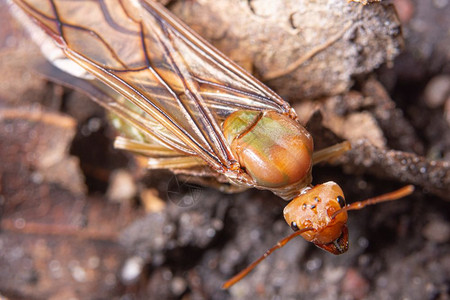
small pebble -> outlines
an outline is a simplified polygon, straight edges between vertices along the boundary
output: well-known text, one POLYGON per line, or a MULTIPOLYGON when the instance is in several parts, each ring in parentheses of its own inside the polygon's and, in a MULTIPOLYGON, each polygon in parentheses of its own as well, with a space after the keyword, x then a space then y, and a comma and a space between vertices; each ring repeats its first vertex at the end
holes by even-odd
POLYGON ((171 291, 174 295, 179 296, 184 293, 187 287, 187 283, 186 283, 185 279, 182 278, 177 276, 178 277, 174 277, 171 283, 170 287, 171 291))
POLYGON ((94 269, 98 268, 100 264, 100 258, 97 256, 91 256, 88 260, 88 264, 89 268, 94 269))
POLYGON ((409 0, 394 0, 394 5, 398 14, 400 21, 404 24, 408 23, 413 17, 414 16, 415 8, 413 1, 409 0))
POLYGON ((423 236, 427 239, 434 242, 440 243, 444 243, 450 241, 450 223, 446 222, 442 220, 432 220, 425 226, 422 232, 423 236))
POLYGON ((87 275, 85 269, 80 266, 76 266, 71 269, 71 274, 74 279, 78 282, 86 282, 87 278, 87 275))
POLYGON ((132 199, 135 195, 137 191, 136 185, 132 176, 128 171, 124 170, 117 170, 112 174, 109 187, 108 186, 107 196, 110 201, 118 203, 123 203, 132 199))
POLYGON ((306 262, 306 269, 311 272, 318 270, 322 265, 322 260, 319 258, 312 258, 306 262))
POLYGON ((134 257, 128 258, 125 263, 122 269, 121 275, 121 279, 126 283, 131 283, 136 281, 139 277, 142 271, 144 265, 144 261, 141 257, 135 256, 134 257))
POLYGON ((445 103, 447 99, 450 95, 450 75, 440 75, 436 76, 429 81, 425 89, 424 95, 426 104, 431 108, 437 108, 441 106, 445 103))
POLYGON ((367 280, 355 269, 351 268, 347 272, 343 280, 343 284, 342 288, 343 292, 349 295, 354 299, 362 299, 366 297, 368 292, 369 292, 370 286, 367 280))

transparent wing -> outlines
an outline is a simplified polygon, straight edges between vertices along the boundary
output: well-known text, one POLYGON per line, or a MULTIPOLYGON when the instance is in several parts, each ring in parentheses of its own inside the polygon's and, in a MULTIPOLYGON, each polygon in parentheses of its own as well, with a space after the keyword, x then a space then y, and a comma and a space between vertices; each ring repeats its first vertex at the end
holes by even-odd
POLYGON ((163 7, 151 1, 126 0, 13 0, 17 5, 36 21, 45 32, 54 39, 67 57, 74 61, 122 96, 122 100, 110 104, 124 111, 128 118, 139 118, 139 123, 174 148, 186 153, 198 155, 216 170, 225 173, 229 170, 235 170, 238 164, 230 150, 221 130, 221 124, 228 115, 237 110, 272 110, 287 114, 293 114, 289 105, 278 96, 216 50, 177 20, 163 7), (163 129, 155 131, 155 122, 163 129))

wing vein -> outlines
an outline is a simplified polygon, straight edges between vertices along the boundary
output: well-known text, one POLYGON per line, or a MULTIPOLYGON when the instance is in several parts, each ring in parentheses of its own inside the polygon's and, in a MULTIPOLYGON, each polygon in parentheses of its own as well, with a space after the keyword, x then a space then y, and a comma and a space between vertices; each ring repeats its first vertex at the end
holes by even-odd
MULTIPOLYGON (((197 120, 192 115, 182 100, 178 96, 176 98, 191 124, 195 125, 196 133, 205 141, 213 139, 213 142, 222 153, 215 153, 216 155, 220 155, 222 158, 221 163, 228 165, 230 160, 224 155, 225 151, 223 147, 224 142, 221 143, 216 130, 213 125, 216 122, 211 122, 211 118, 200 103, 198 93, 194 92, 195 88, 192 84, 191 80, 189 80, 189 74, 183 75, 187 72, 185 67, 181 71, 180 66, 182 59, 175 59, 174 57, 177 53, 170 43, 166 41, 155 31, 154 33, 161 45, 167 58, 168 58, 171 65, 171 69, 175 72, 180 79, 184 89, 184 95, 190 99, 191 103, 195 103, 195 107, 197 110, 207 122, 206 126, 210 135, 205 135, 201 130, 197 120)), ((167 32, 167 28, 161 19, 155 17, 155 21, 159 23, 160 27, 164 32, 165 36, 169 37, 171 33, 167 32)), ((213 153, 211 148, 210 151, 213 153)))
POLYGON ((54 2, 54 0, 50 0, 50 1, 55 18, 56 19, 53 19, 44 15, 41 15, 45 18, 49 20, 54 21, 57 23, 57 28, 58 26, 59 33, 65 44, 68 46, 67 40, 64 35, 64 30, 62 29, 66 26, 70 28, 76 29, 87 32, 95 36, 108 50, 115 59, 121 64, 123 68, 127 68, 127 65, 122 61, 117 53, 112 48, 98 33, 93 30, 85 28, 81 26, 71 24, 67 23, 61 21, 58 11, 54 2))
POLYGON ((89 60, 81 54, 69 49, 64 49, 67 56, 83 66, 83 65, 102 81, 122 95, 145 112, 155 118, 159 122, 168 126, 172 132, 178 136, 182 141, 193 146, 195 151, 209 164, 215 169, 218 170, 224 169, 222 165, 212 154, 207 151, 194 139, 190 135, 162 110, 145 96, 141 91, 118 76, 113 73, 108 72, 107 70, 89 60), (147 104, 153 108, 155 112, 153 112, 146 106, 147 104), (107 76, 109 76, 116 81, 108 80, 107 76))
MULTIPOLYGON (((204 137, 210 141, 211 139, 219 153, 215 153, 220 157, 222 162, 228 167, 236 161, 234 158, 232 153, 225 140, 223 133, 217 123, 209 108, 205 104, 202 96, 198 92, 198 86, 191 79, 192 77, 184 63, 183 72, 176 63, 172 54, 170 57, 170 58, 179 75, 183 80, 183 84, 185 88, 185 95, 192 99, 195 104, 197 109, 206 121, 206 127, 209 134, 204 137), (182 74, 187 73, 189 74, 182 74)), ((166 27, 163 27, 168 37, 172 39, 173 32, 172 30, 168 31, 166 27)), ((178 54, 172 46, 175 43, 166 43, 166 46, 172 48, 172 53, 178 56, 178 54)), ((164 20, 158 19, 159 22, 163 22, 166 24, 164 20)), ((179 59, 180 62, 185 61, 179 59)))
MULTIPOLYGON (((201 137, 206 141, 203 136, 199 127, 190 113, 183 102, 177 94, 170 86, 162 77, 156 69, 152 67, 147 48, 145 44, 144 36, 144 27, 141 23, 141 31, 142 45, 144 52, 144 54, 148 68, 154 75, 158 81, 159 81, 172 96, 179 105, 183 111, 185 116, 188 116, 188 121, 193 125, 195 125, 195 131, 199 137, 201 137)), ((171 55, 166 46, 159 36, 155 33, 156 36, 163 47, 165 52, 166 56, 171 58, 171 55)), ((172 65, 173 69, 177 74, 181 78, 183 77, 179 74, 178 70, 174 64, 172 59, 172 65)), ((205 149, 204 147, 200 147, 205 151, 212 154, 211 149, 205 149)), ((186 135, 188 135, 193 141, 194 139, 189 135, 186 131, 186 135)))

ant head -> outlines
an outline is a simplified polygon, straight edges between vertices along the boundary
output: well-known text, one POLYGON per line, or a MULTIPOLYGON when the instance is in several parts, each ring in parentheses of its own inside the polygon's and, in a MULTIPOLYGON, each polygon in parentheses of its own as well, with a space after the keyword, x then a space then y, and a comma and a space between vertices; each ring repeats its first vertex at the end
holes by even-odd
POLYGON ((410 185, 404 187, 398 190, 372 198, 346 205, 342 190, 335 182, 328 182, 311 188, 305 188, 300 195, 293 199, 284 209, 284 217, 287 222, 295 232, 284 238, 250 265, 225 283, 222 288, 228 288, 240 280, 244 277, 263 260, 277 249, 281 248, 294 238, 300 235, 317 246, 333 254, 341 254, 347 251, 348 247, 347 210, 358 210, 364 208, 365 206, 395 200, 411 194, 414 190, 414 186, 410 185))
POLYGON ((339 213, 335 214, 339 210, 346 206, 345 200, 342 189, 335 182, 327 182, 306 190, 301 194, 292 200, 285 208, 283 213, 286 221, 291 227, 295 231, 306 228, 312 229, 301 234, 306 240, 312 242, 317 246, 333 254, 341 254, 347 251, 348 248, 347 211, 343 211, 339 213))

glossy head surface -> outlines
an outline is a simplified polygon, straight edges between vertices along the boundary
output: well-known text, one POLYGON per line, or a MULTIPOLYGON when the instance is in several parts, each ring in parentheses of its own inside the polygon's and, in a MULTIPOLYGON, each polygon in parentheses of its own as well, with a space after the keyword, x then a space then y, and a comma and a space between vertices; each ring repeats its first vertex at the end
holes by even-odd
POLYGON ((247 111, 237 111, 229 116, 223 124, 224 134, 230 145, 233 152, 238 158, 240 164, 259 186, 269 188, 278 188, 290 185, 301 181, 311 173, 312 162, 313 142, 310 134, 297 122, 289 117, 279 113, 271 111, 267 112, 247 111))
POLYGON ((308 228, 314 229, 303 233, 302 237, 323 249, 334 254, 340 254, 346 252, 348 248, 347 212, 343 212, 338 214, 333 218, 334 213, 346 205, 342 189, 335 182, 328 182, 316 186, 306 191, 291 201, 284 209, 284 216, 286 221, 293 230, 308 228))

